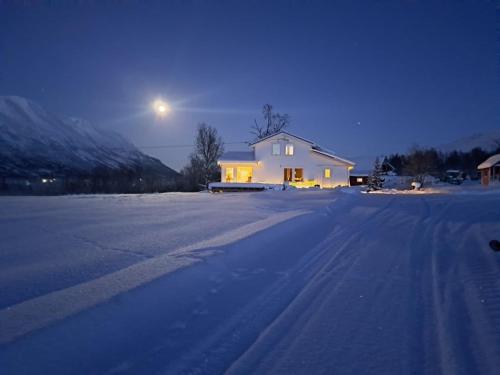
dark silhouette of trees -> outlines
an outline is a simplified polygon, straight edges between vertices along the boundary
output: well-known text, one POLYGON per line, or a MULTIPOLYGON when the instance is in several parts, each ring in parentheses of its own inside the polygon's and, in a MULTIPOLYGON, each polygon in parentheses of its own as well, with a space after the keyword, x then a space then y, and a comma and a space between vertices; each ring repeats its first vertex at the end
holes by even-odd
POLYGON ((378 190, 382 189, 383 185, 384 179, 382 176, 383 173, 382 166, 378 157, 377 156, 374 163, 374 167, 370 176, 369 175, 368 184, 368 189, 371 190, 378 190))
POLYGON ((224 145, 222 139, 218 134, 217 129, 204 123, 198 125, 195 143, 195 148, 193 152, 190 156, 190 162, 182 171, 185 180, 186 190, 195 191, 201 187, 208 188, 209 183, 220 179, 220 169, 216 162, 222 154, 224 149, 224 145))
POLYGON ((479 148, 475 148, 467 152, 457 151, 452 151, 448 153, 443 153, 431 148, 426 149, 417 147, 413 147, 407 154, 392 154, 387 157, 388 162, 395 168, 397 174, 414 176, 418 182, 426 175, 430 175, 438 178, 442 178, 447 170, 458 170, 463 171, 465 175, 473 179, 479 178, 479 174, 477 170, 478 165, 492 155, 500 153, 500 148, 491 152, 487 152, 479 148))
POLYGON ((255 135, 257 139, 261 139, 268 136, 279 132, 289 127, 290 125, 290 116, 287 114, 281 114, 273 111, 273 107, 269 104, 265 104, 263 107, 262 112, 264 120, 263 124, 259 124, 255 119, 254 124, 251 129, 251 133, 255 135))

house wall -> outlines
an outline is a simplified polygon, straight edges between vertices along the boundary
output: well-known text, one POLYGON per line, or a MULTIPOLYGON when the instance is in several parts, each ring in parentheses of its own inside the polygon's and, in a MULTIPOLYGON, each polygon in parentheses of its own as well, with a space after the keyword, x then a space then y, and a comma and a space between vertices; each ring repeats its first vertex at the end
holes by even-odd
POLYGON ((486 186, 489 185, 490 179, 490 168, 484 168, 486 169, 481 169, 481 184, 486 186))
POLYGON ((480 170, 481 174, 481 184, 485 185, 486 186, 492 183, 500 181, 500 166, 496 165, 489 168, 485 168, 480 170))
POLYGON ((310 186, 319 185, 323 187, 349 186, 349 170, 347 166, 329 157, 313 152, 309 143, 285 134, 277 134, 277 135, 259 143, 253 146, 258 165, 254 166, 253 177, 253 182, 276 184, 282 184, 284 177, 284 168, 303 168, 304 177, 304 185, 310 186), (287 144, 293 144, 294 148, 294 154, 290 156, 285 155, 285 148, 287 144), (280 143, 280 155, 272 155, 272 147, 273 143, 280 143), (324 168, 331 168, 331 178, 325 178, 324 174, 324 168))

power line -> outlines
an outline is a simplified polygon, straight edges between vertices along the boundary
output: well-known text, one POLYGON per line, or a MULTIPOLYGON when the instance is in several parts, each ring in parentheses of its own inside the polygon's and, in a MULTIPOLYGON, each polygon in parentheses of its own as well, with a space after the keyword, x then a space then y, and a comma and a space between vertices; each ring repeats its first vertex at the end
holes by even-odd
MULTIPOLYGON (((178 148, 191 147, 195 147, 195 145, 193 144, 187 144, 181 145, 183 144, 178 145, 172 144, 171 145, 167 145, 147 146, 137 146, 137 148, 142 149, 150 149, 169 148, 178 148)), ((241 141, 239 142, 224 142, 224 145, 239 144, 246 144, 250 143, 246 141, 241 141)))

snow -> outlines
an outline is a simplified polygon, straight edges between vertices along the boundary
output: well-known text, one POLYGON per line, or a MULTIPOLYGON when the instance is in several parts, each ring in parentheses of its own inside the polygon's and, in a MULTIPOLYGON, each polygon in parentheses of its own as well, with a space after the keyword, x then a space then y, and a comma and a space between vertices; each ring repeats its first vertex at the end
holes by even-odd
POLYGON ((219 182, 209 183, 209 190, 221 188, 230 188, 253 189, 262 189, 281 190, 285 189, 283 184, 277 184, 255 183, 233 183, 219 182))
POLYGON ((437 146, 437 149, 443 152, 459 151, 466 152, 478 147, 490 153, 500 147, 500 130, 492 130, 488 132, 472 134, 472 135, 455 140, 455 141, 444 144, 437 146))
POLYGON ((330 151, 331 152, 328 152, 318 146, 312 148, 312 151, 318 153, 322 155, 327 156, 334 159, 346 164, 353 166, 355 165, 355 163, 351 161, 344 158, 339 157, 334 154, 330 151))
POLYGON ((5 373, 80 373, 239 374, 243 373, 372 374, 425 373, 448 374, 498 374, 500 367, 500 257, 488 248, 488 241, 499 236, 500 189, 486 189, 475 186, 441 188, 440 194, 360 194, 360 189, 343 188, 332 191, 297 191, 221 194, 180 194, 44 197, 0 197, 0 233, 2 240, 0 262, 0 362, 5 373))
POLYGON ((479 165, 477 168, 478 169, 483 169, 490 168, 495 165, 500 164, 500 154, 497 154, 490 157, 479 165))
POLYGON ((114 132, 95 126, 87 121, 76 118, 68 118, 56 115, 46 110, 37 104, 24 98, 13 96, 0 96, 0 158, 2 162, 0 169, 4 175, 29 175, 37 171, 30 170, 30 164, 45 166, 49 169, 69 169, 74 173, 91 170, 96 167, 102 167, 117 168, 125 166, 132 167, 142 163, 145 165, 150 164, 158 168, 158 165, 169 170, 158 161, 143 154, 132 144, 120 135, 114 132))
POLYGON ((224 162, 231 161, 255 161, 255 156, 253 151, 226 151, 219 159, 219 161, 226 161, 224 162))

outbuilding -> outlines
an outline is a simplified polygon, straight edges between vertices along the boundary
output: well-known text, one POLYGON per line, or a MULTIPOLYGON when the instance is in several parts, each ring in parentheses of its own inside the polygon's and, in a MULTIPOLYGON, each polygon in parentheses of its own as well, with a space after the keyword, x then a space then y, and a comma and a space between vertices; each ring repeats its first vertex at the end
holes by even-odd
POLYGON ((477 168, 481 174, 481 184, 486 186, 492 183, 498 183, 500 180, 500 154, 497 154, 490 157, 479 165, 477 168))
POLYGON ((355 186, 366 185, 368 184, 369 174, 368 172, 362 172, 353 171, 350 175, 350 186, 355 186))

